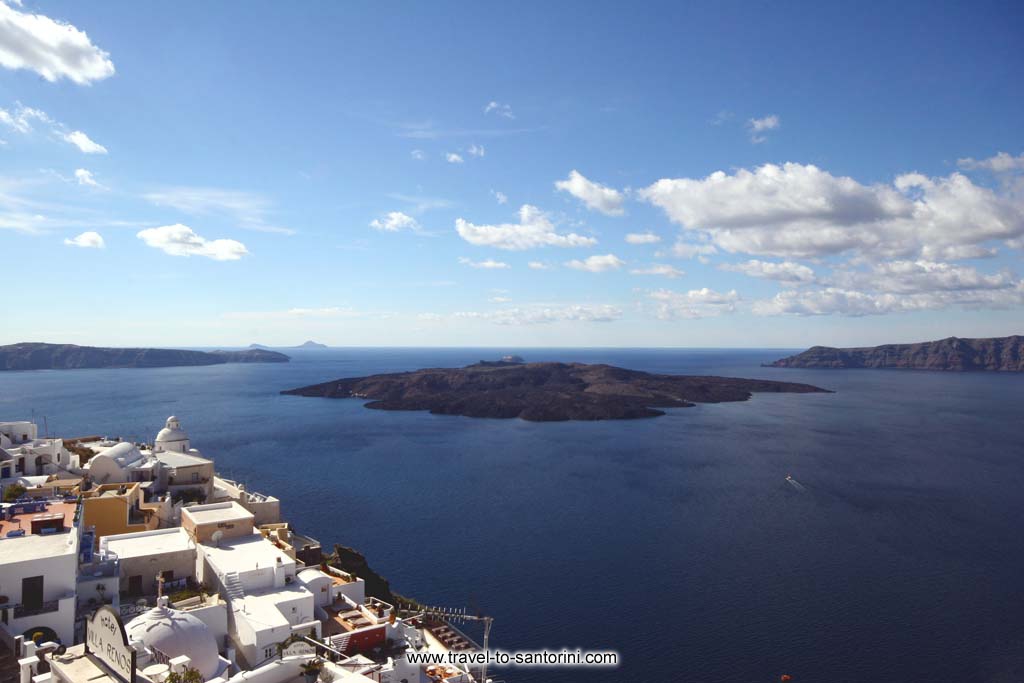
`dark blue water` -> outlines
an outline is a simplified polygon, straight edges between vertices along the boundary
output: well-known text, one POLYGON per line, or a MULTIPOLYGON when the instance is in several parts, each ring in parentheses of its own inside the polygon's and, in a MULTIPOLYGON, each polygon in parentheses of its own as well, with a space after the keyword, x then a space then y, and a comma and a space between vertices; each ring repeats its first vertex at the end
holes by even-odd
POLYGON ((0 419, 47 418, 50 432, 67 436, 97 433, 150 440, 171 413, 180 416, 195 445, 217 461, 219 471, 281 497, 286 518, 328 547, 335 541, 361 549, 396 590, 432 604, 478 608, 496 617, 491 643, 504 649, 577 647, 620 650, 623 666, 614 672, 591 669, 506 670, 495 677, 515 681, 776 681, 787 672, 795 682, 1024 682, 1024 376, 883 371, 809 371, 760 368, 759 363, 784 355, 777 351, 621 350, 521 350, 528 360, 578 360, 661 372, 721 374, 802 381, 837 390, 833 395, 756 395, 751 402, 700 406, 651 420, 542 424, 366 410, 356 401, 278 396, 276 391, 343 376, 468 363, 495 356, 495 351, 354 349, 295 353, 292 364, 158 369, 4 373, 0 376, 0 419), (803 494, 784 481, 788 473, 804 484, 803 494))

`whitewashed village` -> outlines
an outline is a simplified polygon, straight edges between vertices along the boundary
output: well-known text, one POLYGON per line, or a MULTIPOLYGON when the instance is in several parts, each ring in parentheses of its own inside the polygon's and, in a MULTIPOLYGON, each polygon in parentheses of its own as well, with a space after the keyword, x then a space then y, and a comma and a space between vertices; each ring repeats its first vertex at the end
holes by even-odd
POLYGON ((93 683, 279 683, 333 681, 340 683, 478 683, 486 678, 486 668, 412 663, 409 654, 477 650, 478 646, 455 624, 457 613, 399 607, 367 594, 365 579, 330 565, 316 540, 299 534, 282 518, 280 501, 215 474, 214 461, 195 448, 178 418, 171 416, 150 445, 103 437, 43 438, 35 422, 0 422, 0 486, 4 495, 0 516, 0 680, 24 683, 88 682, 93 683))

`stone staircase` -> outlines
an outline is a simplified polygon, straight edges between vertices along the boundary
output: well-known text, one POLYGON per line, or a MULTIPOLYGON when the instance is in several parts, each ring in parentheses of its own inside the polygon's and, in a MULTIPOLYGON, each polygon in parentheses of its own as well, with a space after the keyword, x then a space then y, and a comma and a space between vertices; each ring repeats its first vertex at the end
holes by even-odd
POLYGON ((20 680, 20 672, 17 660, 12 651, 2 642, 0 642, 0 681, 16 681, 20 680))
POLYGON ((245 596, 244 589, 241 584, 237 572, 228 572, 224 574, 223 581, 226 595, 229 602, 233 600, 239 599, 245 596))

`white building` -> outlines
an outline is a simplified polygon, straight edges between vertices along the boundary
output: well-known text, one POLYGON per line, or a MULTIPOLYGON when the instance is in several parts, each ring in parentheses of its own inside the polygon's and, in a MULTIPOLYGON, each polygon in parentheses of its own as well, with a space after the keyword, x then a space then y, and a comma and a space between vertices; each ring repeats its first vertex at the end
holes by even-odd
POLYGON ((62 439, 38 438, 38 425, 27 421, 0 422, 0 485, 8 485, 21 478, 54 475, 66 477, 73 476, 79 465, 79 458, 65 448, 62 439))
POLYGON ((119 560, 119 591, 133 597, 157 593, 157 576, 164 580, 165 592, 170 592, 170 583, 196 579, 196 566, 197 556, 196 545, 181 527, 105 536, 100 541, 100 554, 112 554, 119 560))
POLYGON ((219 654, 217 639, 205 623, 191 613, 167 607, 167 598, 162 598, 159 605, 128 622, 125 627, 127 637, 137 653, 137 668, 145 670, 148 664, 169 664, 174 661, 177 665, 196 669, 205 681, 229 677, 230 662, 219 654))
POLYGON ((57 637, 62 643, 73 644, 75 636, 76 589, 79 543, 79 531, 75 523, 78 504, 61 501, 34 501, 20 504, 4 504, 0 530, 0 625, 5 643, 11 645, 15 637, 22 636, 27 640, 57 637))

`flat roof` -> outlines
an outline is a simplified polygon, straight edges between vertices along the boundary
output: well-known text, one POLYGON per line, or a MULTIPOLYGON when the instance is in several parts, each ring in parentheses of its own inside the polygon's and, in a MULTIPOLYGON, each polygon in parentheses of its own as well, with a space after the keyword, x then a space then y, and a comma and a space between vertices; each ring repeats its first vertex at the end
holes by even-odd
POLYGON ((186 515, 197 525, 243 520, 247 519, 254 520, 254 515, 235 501, 190 506, 182 509, 182 516, 186 515))
POLYGON ((153 454, 156 459, 171 467, 183 467, 208 464, 213 462, 211 460, 201 457, 173 451, 161 451, 153 454))
POLYGON ((120 680, 112 675, 106 667, 93 655, 85 653, 85 647, 83 643, 68 648, 64 655, 55 655, 50 658, 52 668, 59 669, 61 675, 76 681, 88 681, 92 683, 101 683, 105 681, 115 682, 120 680))
POLYGON ((248 536, 224 540, 217 546, 203 544, 202 549, 209 563, 222 573, 234 571, 243 572, 263 568, 273 568, 277 563, 277 558, 281 559, 281 565, 295 567, 295 561, 256 531, 248 536))
POLYGON ((188 534, 183 528, 177 527, 170 529, 160 529, 149 531, 107 536, 101 540, 101 545, 110 551, 116 553, 119 559, 125 559, 176 552, 191 549, 195 547, 188 534))
POLYGON ((33 560, 70 554, 77 555, 78 546, 77 539, 77 533, 73 530, 49 535, 27 535, 23 537, 7 538, 0 538, 0 565, 33 560))
POLYGON ((243 597, 235 600, 233 606, 261 626, 277 627, 286 626, 291 628, 292 624, 278 606, 283 603, 288 603, 300 599, 313 598, 313 594, 302 586, 293 585, 283 588, 269 590, 254 594, 247 594, 243 597))

